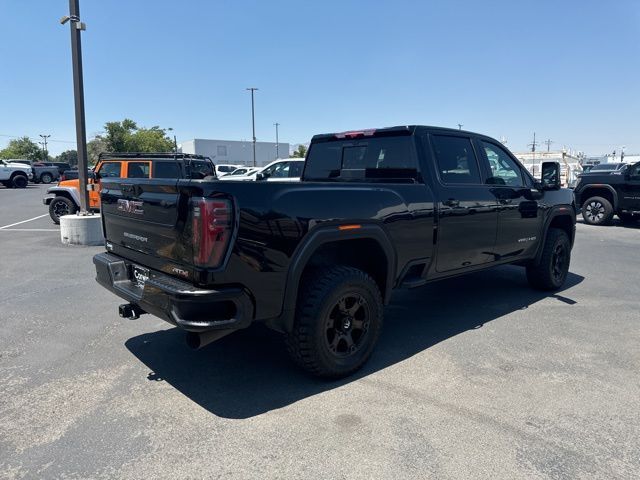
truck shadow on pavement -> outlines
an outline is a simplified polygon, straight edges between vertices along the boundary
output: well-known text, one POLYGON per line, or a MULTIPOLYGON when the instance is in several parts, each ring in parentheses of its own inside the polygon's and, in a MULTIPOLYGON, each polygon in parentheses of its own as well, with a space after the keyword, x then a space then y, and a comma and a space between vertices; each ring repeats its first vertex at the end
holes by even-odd
MULTIPOLYGON (((239 419, 249 418, 296 402, 303 399, 344 385, 405 360, 438 343, 468 330, 478 328, 493 320, 547 298, 552 298, 571 308, 575 301, 562 295, 562 291, 553 293, 537 292, 528 287, 522 268, 507 266, 435 283, 416 289, 395 292, 392 302, 385 310, 385 325, 377 346, 370 360, 361 371, 346 379, 331 381, 312 378, 297 369, 288 358, 281 335, 260 325, 232 334, 198 351, 189 350, 185 343, 184 332, 176 328, 136 336, 125 342, 126 348, 151 370, 147 378, 152 381, 165 381, 205 409, 220 417, 239 419)), ((584 277, 570 273, 562 290, 566 290, 582 282, 584 277)))

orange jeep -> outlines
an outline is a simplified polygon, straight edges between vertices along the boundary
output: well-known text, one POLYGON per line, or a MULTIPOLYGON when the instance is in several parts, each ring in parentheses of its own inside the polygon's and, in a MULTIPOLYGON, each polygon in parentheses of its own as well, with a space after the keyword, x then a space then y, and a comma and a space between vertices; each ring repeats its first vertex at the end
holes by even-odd
MULTIPOLYGON (((89 191, 89 209, 96 212, 100 210, 100 202, 101 178, 185 178, 202 179, 206 177, 215 178, 215 167, 210 158, 196 155, 177 153, 119 153, 117 154, 100 154, 98 162, 94 168, 89 174, 88 183, 94 185, 89 191)), ((59 181, 57 186, 48 188, 46 195, 43 199, 43 203, 49 207, 49 213, 54 223, 58 224, 61 216, 75 213, 80 209, 79 184, 79 179, 59 181)))

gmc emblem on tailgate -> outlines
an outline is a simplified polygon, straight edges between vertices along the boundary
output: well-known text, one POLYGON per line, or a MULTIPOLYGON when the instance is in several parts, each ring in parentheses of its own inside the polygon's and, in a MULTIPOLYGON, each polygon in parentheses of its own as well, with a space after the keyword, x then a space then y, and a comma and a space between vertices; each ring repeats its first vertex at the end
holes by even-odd
POLYGON ((144 212, 142 208, 143 202, 139 201, 128 200, 122 199, 118 199, 117 204, 117 209, 120 211, 133 214, 142 215, 144 212))

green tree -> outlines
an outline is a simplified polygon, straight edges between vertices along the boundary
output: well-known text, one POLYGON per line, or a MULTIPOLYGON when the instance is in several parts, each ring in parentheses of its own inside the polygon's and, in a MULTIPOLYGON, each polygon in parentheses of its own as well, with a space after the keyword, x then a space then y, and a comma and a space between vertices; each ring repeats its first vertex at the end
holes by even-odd
POLYGON ((6 148, 0 151, 0 158, 9 159, 17 159, 40 160, 44 160, 44 154, 41 148, 27 136, 10 140, 6 148))
POLYGON ((72 166, 78 165, 77 164, 77 151, 75 150, 68 150, 60 153, 55 159, 55 161, 60 162, 64 162, 68 163, 72 166))
POLYGON ((97 163, 98 159, 100 153, 109 151, 107 147, 106 140, 102 136, 98 135, 87 143, 87 148, 88 160, 89 166, 93 166, 97 163))
POLYGON ((106 150, 112 152, 168 152, 174 150, 174 144, 172 139, 167 136, 166 131, 158 126, 154 126, 150 128, 138 127, 135 121, 129 119, 125 119, 120 122, 107 122, 105 125, 105 137, 97 136, 96 139, 104 139, 106 150))
POLYGON ((298 145, 298 148, 293 152, 292 157, 295 158, 305 158, 307 151, 307 147, 304 145, 298 145))

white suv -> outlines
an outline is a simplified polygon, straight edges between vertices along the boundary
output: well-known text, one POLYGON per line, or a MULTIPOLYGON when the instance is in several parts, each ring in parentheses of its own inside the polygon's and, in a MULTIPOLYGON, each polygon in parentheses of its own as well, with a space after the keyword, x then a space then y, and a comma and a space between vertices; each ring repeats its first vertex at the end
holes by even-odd
POLYGON ((299 181, 304 167, 304 159, 292 158, 287 159, 283 159, 272 162, 261 169, 248 175, 240 176, 234 176, 228 177, 228 180, 241 181, 277 181, 292 182, 299 181))

